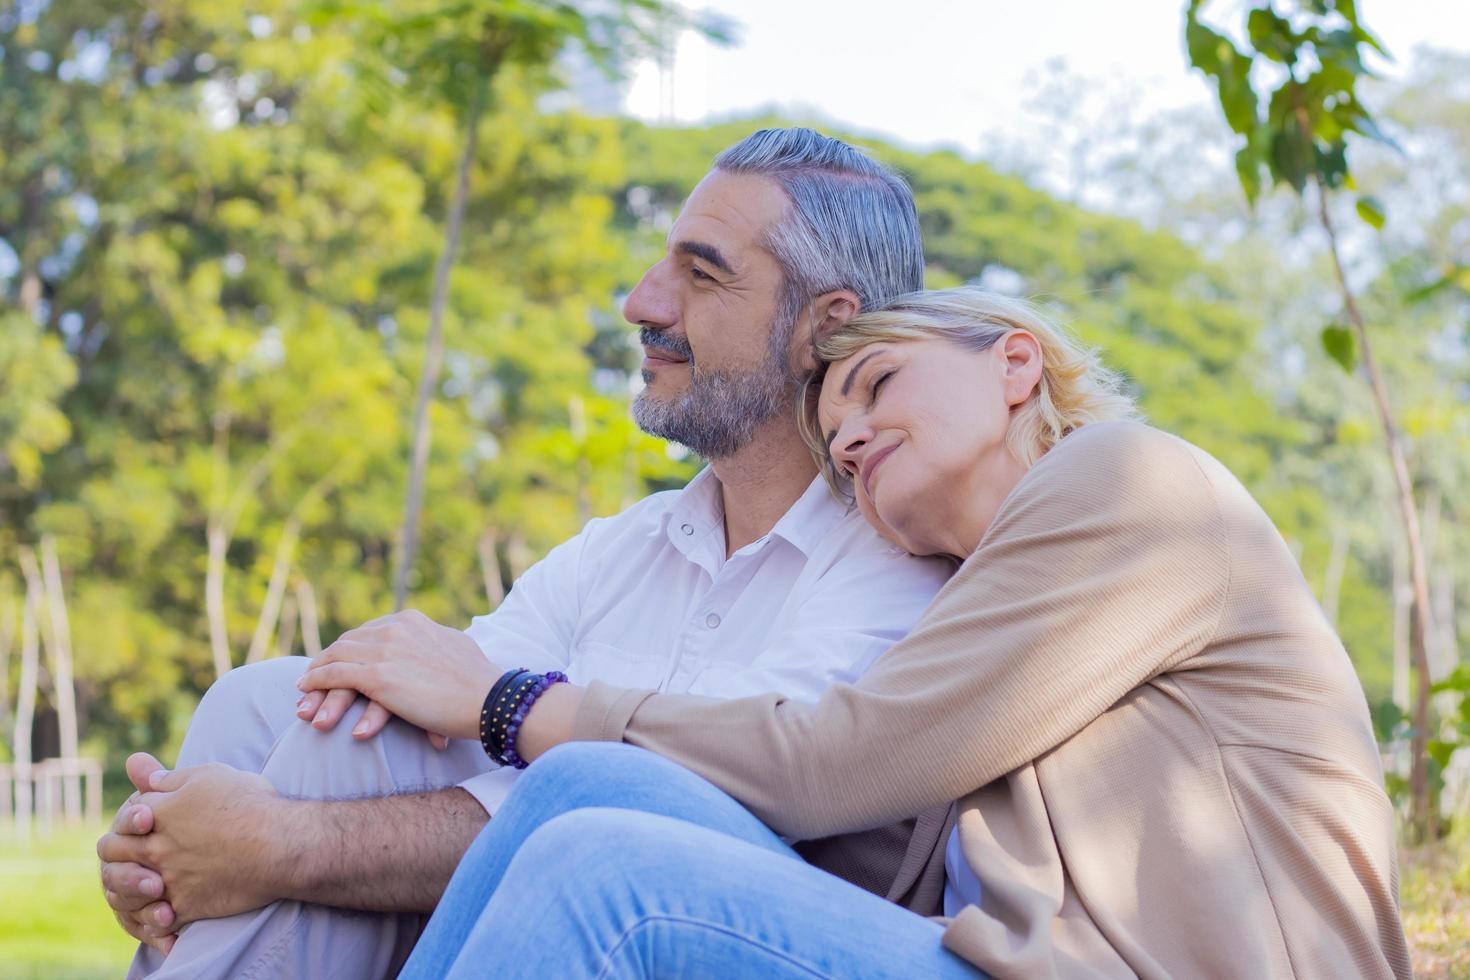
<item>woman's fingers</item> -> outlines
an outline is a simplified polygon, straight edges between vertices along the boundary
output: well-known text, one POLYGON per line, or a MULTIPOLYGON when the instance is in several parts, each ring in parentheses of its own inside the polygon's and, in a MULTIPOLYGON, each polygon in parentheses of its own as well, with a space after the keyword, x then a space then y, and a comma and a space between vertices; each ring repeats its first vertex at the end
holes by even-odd
POLYGON ((378 676, 374 665, 343 661, 326 663, 309 668, 296 683, 299 690, 306 691, 341 689, 351 689, 372 697, 371 687, 378 676))
POLYGON ((314 719, 321 707, 328 693, 321 691, 311 691, 302 695, 298 702, 297 715, 301 720, 310 722, 314 719))
POLYGON ((449 741, 447 737, 437 732, 427 732, 428 739, 432 747, 439 751, 443 751, 447 749, 449 741))
POLYGON ((369 703, 361 718, 354 727, 352 733, 354 737, 360 740, 365 740, 376 736, 386 725, 392 716, 386 708, 374 701, 369 703))
POLYGON ((321 706, 311 721, 312 726, 321 732, 333 729, 358 696, 356 689, 332 689, 326 694, 321 706))

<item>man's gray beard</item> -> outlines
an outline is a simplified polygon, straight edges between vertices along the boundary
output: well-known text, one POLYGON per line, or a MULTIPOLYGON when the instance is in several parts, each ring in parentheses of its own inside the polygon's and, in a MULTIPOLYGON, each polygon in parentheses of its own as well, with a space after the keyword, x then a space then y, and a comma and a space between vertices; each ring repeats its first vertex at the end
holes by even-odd
POLYGON ((722 459, 733 455, 749 444, 759 429, 783 412, 793 411, 797 383, 784 363, 786 345, 774 345, 765 363, 753 371, 740 373, 703 371, 691 363, 691 382, 687 390, 674 401, 659 400, 646 388, 635 399, 632 410, 635 423, 647 433, 682 445, 706 459, 722 459))

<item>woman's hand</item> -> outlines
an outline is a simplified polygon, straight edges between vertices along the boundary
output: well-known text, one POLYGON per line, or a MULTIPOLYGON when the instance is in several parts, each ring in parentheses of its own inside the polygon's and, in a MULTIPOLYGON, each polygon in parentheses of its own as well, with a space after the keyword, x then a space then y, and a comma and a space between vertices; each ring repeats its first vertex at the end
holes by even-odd
MULTIPOLYGON (((352 688, 398 716, 430 732, 437 732, 452 738, 479 738, 479 718, 484 698, 502 672, 464 632, 437 624, 416 610, 404 610, 347 632, 313 660, 297 686, 305 692, 352 688)), ((362 738, 374 735, 360 724, 354 734, 362 738)))

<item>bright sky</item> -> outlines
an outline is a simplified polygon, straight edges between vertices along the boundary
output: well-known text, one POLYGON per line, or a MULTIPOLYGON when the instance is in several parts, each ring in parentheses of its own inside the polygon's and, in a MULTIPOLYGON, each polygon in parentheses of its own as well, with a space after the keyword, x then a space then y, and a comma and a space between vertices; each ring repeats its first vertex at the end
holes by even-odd
MULTIPOLYGON (((708 0, 710 7, 740 23, 738 44, 721 49, 689 35, 679 43, 671 85, 661 88, 658 71, 651 65, 639 69, 629 93, 628 110, 644 118, 696 121, 771 107, 812 112, 861 132, 883 134, 915 146, 948 144, 976 153, 987 136, 1002 138, 1025 125, 1024 102, 1053 59, 1063 59, 1072 74, 1141 92, 1142 111, 1207 102, 1205 80, 1188 70, 1182 46, 1183 0, 911 0, 838 4, 813 0, 708 0)), ((1397 73, 1412 60, 1413 48, 1424 44, 1470 52, 1470 0, 1359 0, 1360 15, 1398 61, 1388 72, 1397 73)), ((1207 9, 1213 22, 1234 27, 1248 6, 1246 0, 1218 0, 1207 9)))

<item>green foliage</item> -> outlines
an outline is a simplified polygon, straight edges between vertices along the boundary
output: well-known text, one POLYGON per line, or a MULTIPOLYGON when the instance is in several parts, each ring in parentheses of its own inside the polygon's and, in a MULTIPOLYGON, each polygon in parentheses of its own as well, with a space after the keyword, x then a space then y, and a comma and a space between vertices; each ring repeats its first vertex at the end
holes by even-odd
MULTIPOLYGON (((256 629, 279 546, 297 528, 290 578, 312 587, 325 640, 388 609, 388 563, 401 520, 410 399, 423 362, 431 274, 443 237, 465 106, 451 74, 408 74, 409 58, 443 40, 420 15, 445 4, 311 8, 268 2, 251 8, 204 0, 175 5, 165 31, 132 6, 54 2, 30 22, 0 20, 0 100, 16 110, 0 114, 0 237, 16 251, 22 271, 0 285, 0 443, 12 469, 0 471, 0 590, 13 596, 14 545, 53 532, 67 573, 85 742, 117 765, 132 747, 169 745, 212 676, 205 611, 206 528, 228 499, 246 488, 224 562, 227 632, 237 662, 256 629), (367 45, 364 10, 413 28, 407 41, 367 45), (61 71, 95 41, 108 55, 86 78, 61 71), (42 303, 22 311, 21 283, 28 272, 40 278, 42 303), (362 74, 373 65, 386 84, 375 89, 362 74), (27 67, 38 50, 50 67, 27 67)), ((627 407, 638 360, 615 304, 662 251, 668 223, 717 152, 772 119, 673 129, 538 110, 556 65, 506 67, 486 95, 483 150, 474 160, 460 261, 449 280, 445 372, 435 405, 422 548, 412 581, 415 605, 458 625, 488 608, 477 542, 492 535, 494 569, 506 577, 575 530, 583 516, 612 513, 648 491, 679 485, 696 467, 632 426, 627 407)), ((1280 324, 1256 305, 1276 259, 1244 276, 1166 233, 1077 207, 951 152, 922 153, 857 139, 909 177, 919 204, 932 284, 975 281, 1043 299, 1128 377, 1150 419, 1208 448, 1241 475, 1294 545, 1314 586, 1325 580, 1329 543, 1348 502, 1375 498, 1366 452, 1372 420, 1349 411, 1322 367, 1314 389, 1285 393, 1266 383, 1278 357, 1261 339, 1280 324)), ((1345 564, 1339 629, 1374 701, 1389 694, 1391 599, 1385 554, 1355 551, 1345 564)), ((1429 384, 1414 423, 1450 459, 1457 420, 1436 413, 1429 384)), ((1392 372, 1434 362, 1427 338, 1385 357, 1392 372)), ((1417 316, 1438 316, 1453 288, 1425 298, 1417 316)), ((1423 284, 1425 265, 1401 273, 1423 284)))
POLYGON ((1287 15, 1278 14, 1272 1, 1249 10, 1245 27, 1250 46, 1243 49, 1201 20, 1205 0, 1188 0, 1185 29, 1186 48, 1192 65, 1214 80, 1226 121, 1244 141, 1236 156, 1237 170, 1248 198, 1255 201, 1263 190, 1262 171, 1272 183, 1288 184, 1300 194, 1315 179, 1331 189, 1341 186, 1347 176, 1347 138, 1350 133, 1392 144, 1357 97, 1358 82, 1371 74, 1364 64, 1360 48, 1367 47, 1384 54, 1381 44, 1361 25, 1352 0, 1286 1, 1287 15))
POLYGON ((1321 343, 1325 352, 1346 371, 1351 372, 1355 365, 1357 357, 1356 340, 1352 332, 1347 328, 1334 324, 1324 328, 1321 335, 1321 343))

